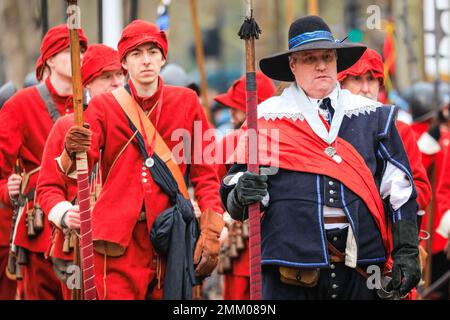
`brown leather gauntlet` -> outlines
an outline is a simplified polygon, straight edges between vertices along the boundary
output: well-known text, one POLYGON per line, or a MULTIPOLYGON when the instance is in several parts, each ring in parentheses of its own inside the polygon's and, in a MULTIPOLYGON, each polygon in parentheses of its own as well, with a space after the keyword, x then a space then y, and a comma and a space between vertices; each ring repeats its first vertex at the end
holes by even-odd
POLYGON ((85 123, 83 127, 79 126, 72 126, 68 131, 65 137, 65 149, 71 158, 75 154, 79 152, 86 152, 89 150, 91 143, 91 138, 92 134, 87 123, 85 123))
POLYGON ((75 171, 76 167, 74 159, 76 153, 81 152, 87 152, 91 145, 91 138, 92 134, 89 128, 89 124, 85 123, 83 127, 74 125, 68 131, 65 136, 64 149, 63 153, 61 155, 60 162, 62 171, 67 175, 75 171))
POLYGON ((217 265, 220 251, 220 243, 219 238, 224 226, 223 216, 215 212, 208 208, 200 217, 200 236, 197 242, 194 254, 194 264, 196 265, 195 274, 198 277, 205 276, 209 276, 217 265))
POLYGON ((64 174, 68 175, 76 170, 76 163, 69 155, 66 150, 65 148, 64 150, 60 157, 60 168, 64 174))

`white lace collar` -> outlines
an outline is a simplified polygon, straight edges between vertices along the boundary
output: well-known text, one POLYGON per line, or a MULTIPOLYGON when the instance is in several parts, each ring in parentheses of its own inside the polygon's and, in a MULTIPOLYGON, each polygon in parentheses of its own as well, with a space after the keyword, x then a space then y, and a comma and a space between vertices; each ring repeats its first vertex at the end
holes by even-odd
POLYGON ((295 82, 283 91, 281 96, 277 97, 273 97, 260 104, 258 108, 258 118, 263 118, 266 120, 272 120, 285 118, 302 121, 306 119, 309 125, 315 133, 318 136, 328 144, 331 145, 336 139, 344 117, 348 117, 357 116, 362 113, 367 113, 375 111, 381 104, 364 97, 351 94, 348 90, 342 90, 338 83, 331 96, 335 99, 335 113, 329 130, 328 131, 321 120, 315 107, 316 102, 312 102, 306 95, 302 89, 298 88, 295 82))
MULTIPOLYGON (((258 107, 258 118, 263 118, 266 120, 273 120, 285 118, 295 120, 293 121, 299 120, 303 121, 306 117, 302 114, 293 97, 292 88, 295 84, 294 82, 290 87, 286 88, 280 96, 272 97, 261 103, 258 107)), ((366 113, 374 112, 377 108, 382 106, 382 104, 367 98, 353 94, 337 85, 335 90, 329 96, 332 101, 332 105, 336 110, 341 107, 344 109, 344 115, 350 118, 366 113), (332 99, 334 94, 336 95, 336 99, 332 99)))

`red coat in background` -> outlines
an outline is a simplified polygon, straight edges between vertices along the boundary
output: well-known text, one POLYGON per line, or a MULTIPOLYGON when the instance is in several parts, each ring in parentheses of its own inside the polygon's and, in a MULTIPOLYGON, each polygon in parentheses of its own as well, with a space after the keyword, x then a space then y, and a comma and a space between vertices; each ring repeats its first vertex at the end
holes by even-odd
MULTIPOLYGON (((437 193, 437 188, 444 181, 441 181, 449 178, 445 175, 446 172, 443 161, 444 155, 449 148, 450 140, 450 132, 449 132, 441 128, 441 135, 439 141, 430 140, 427 133, 430 125, 426 122, 415 123, 411 126, 415 132, 419 142, 419 148, 422 154, 423 163, 429 176, 434 173, 433 179, 432 177, 433 190, 435 195, 433 225, 433 235, 432 250, 431 254, 435 254, 443 250, 446 244, 447 240, 437 233, 435 232, 445 211, 440 207, 443 200, 443 191, 440 191, 441 195, 440 198, 437 193)), ((427 230, 427 215, 425 215, 422 221, 421 230, 427 230)))
MULTIPOLYGON (((435 188, 435 200, 434 204, 435 206, 434 211, 433 236, 432 253, 434 254, 443 250, 448 240, 435 232, 439 225, 445 213, 448 209, 448 195, 449 171, 448 161, 444 159, 448 156, 446 156, 450 151, 449 144, 450 146, 450 132, 446 131, 442 131, 439 143, 441 150, 435 157, 435 180, 434 184, 435 188)), ((423 228, 426 228, 426 218, 424 221, 423 228)))
MULTIPOLYGON (((65 136, 68 130, 74 123, 74 115, 68 115, 58 119, 50 132, 44 149, 41 166, 41 169, 37 184, 37 200, 47 217, 56 203, 60 201, 73 201, 77 195, 77 181, 73 179, 66 177, 59 169, 55 158, 59 157, 64 146, 64 142, 65 136), (42 198, 41 186, 51 186, 46 194, 42 198)), ((64 234, 62 230, 54 227, 46 252, 46 256, 73 262, 74 253, 72 249, 68 254, 63 252, 64 239, 64 234)), ((71 300, 71 292, 64 283, 60 283, 64 300, 71 300)), ((53 225, 51 221, 48 222, 53 225)))
MULTIPOLYGON (((7 179, 13 172, 13 168, 18 158, 25 172, 29 172, 40 166, 45 142, 53 124, 52 120, 44 103, 35 87, 22 89, 6 103, 0 113, 0 152, 0 178, 2 182, 0 186, 0 191, 2 202, 8 198, 7 179)), ((50 242, 51 228, 44 214, 44 229, 35 239, 28 238, 26 227, 25 213, 18 223, 15 245, 28 249, 30 253, 30 263, 23 268, 26 299, 53 299, 60 298, 60 291, 54 288, 54 283, 58 283, 53 271, 51 262, 44 258, 44 253, 48 247, 50 242)), ((59 96, 48 78, 46 84, 61 115, 72 113, 72 108, 66 106, 67 97, 59 96)), ((39 172, 31 177, 26 192, 35 189, 39 172)), ((33 208, 33 201, 29 201, 28 206, 33 208)))
POLYGON ((14 300, 16 295, 16 281, 10 280, 6 275, 5 270, 7 266, 9 250, 9 239, 11 228, 12 215, 12 211, 10 207, 5 205, 0 201, 0 300, 14 300))
MULTIPOLYGON (((232 260, 232 268, 230 273, 224 275, 224 300, 250 300, 250 287, 249 242, 248 240, 244 240, 245 244, 245 249, 239 253, 239 257, 232 260)), ((224 136, 217 144, 217 158, 216 169, 219 179, 222 180, 227 173, 231 166, 226 165, 228 158, 232 156, 237 146, 239 134, 239 129, 236 129, 224 136)), ((233 83, 226 93, 216 96, 214 100, 230 108, 246 112, 246 76, 244 75, 233 83)), ((261 71, 256 72, 257 94, 257 104, 261 103, 275 94, 276 89, 271 79, 266 76, 261 71)))
MULTIPOLYGON (((438 180, 438 184, 436 190, 436 200, 437 208, 436 206, 435 226, 440 226, 441 222, 444 224, 443 219, 444 215, 448 215, 450 211, 450 179, 449 175, 450 171, 450 148, 448 147, 450 142, 450 134, 448 131, 444 136, 442 140, 443 144, 442 159, 442 169, 438 180)), ((436 233, 438 242, 439 241, 442 248, 443 242, 448 241, 445 237, 443 237, 440 233, 436 233)), ((443 228, 443 231, 448 228, 448 222, 445 223, 446 228, 443 228)))
POLYGON ((428 173, 431 166, 436 161, 438 153, 440 152, 439 148, 436 148, 437 146, 432 140, 424 139, 430 136, 427 133, 430 127, 429 122, 425 121, 426 122, 412 123, 411 127, 415 133, 417 139, 419 144, 419 149, 422 154, 422 161, 425 168, 428 173))
MULTIPOLYGON (((37 199, 43 211, 48 215, 53 207, 59 203, 65 201, 73 201, 77 195, 77 181, 66 176, 61 172, 55 159, 59 157, 64 147, 64 142, 65 136, 68 130, 74 123, 74 118, 72 114, 58 119, 49 134, 48 139, 45 145, 42 161, 40 174, 37 185, 37 199)), ((73 254, 67 254, 63 253, 62 248, 64 241, 64 235, 58 230, 53 232, 52 236, 52 240, 47 249, 49 255, 56 258, 66 260, 73 260, 73 254)))
MULTIPOLYGON (((231 260, 232 265, 230 273, 224 274, 224 287, 223 300, 250 300, 250 276, 249 253, 249 241, 245 239, 245 249, 239 253, 239 257, 231 260)), ((224 178, 228 171, 230 166, 225 164, 228 157, 231 157, 235 150, 237 145, 239 134, 239 130, 234 130, 222 138, 217 144, 217 149, 219 153, 218 156, 218 162, 216 165, 217 174, 220 180, 224 178)))
POLYGON ((216 155, 217 159, 216 164, 216 169, 219 180, 221 181, 226 175, 231 166, 225 164, 228 157, 232 156, 237 145, 238 141, 239 133, 239 129, 235 129, 221 138, 217 143, 216 148, 217 151, 216 155))
POLYGON ((399 134, 403 142, 409 160, 416 189, 418 194, 416 200, 418 203, 420 210, 425 210, 431 201, 432 196, 431 191, 431 185, 428 178, 427 173, 423 164, 422 163, 422 155, 417 144, 417 139, 413 130, 410 126, 400 121, 396 122, 399 134))

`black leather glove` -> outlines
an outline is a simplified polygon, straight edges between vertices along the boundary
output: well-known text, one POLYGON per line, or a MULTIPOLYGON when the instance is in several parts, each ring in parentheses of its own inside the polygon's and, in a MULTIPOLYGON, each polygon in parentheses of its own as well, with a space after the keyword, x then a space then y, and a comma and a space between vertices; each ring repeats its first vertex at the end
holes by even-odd
POLYGON ((245 172, 239 179, 235 187, 229 194, 227 200, 227 208, 230 215, 233 219, 243 221, 248 218, 248 212, 246 207, 251 204, 260 202, 268 192, 267 189, 268 187, 267 182, 268 178, 267 175, 260 175, 249 172, 245 172))
POLYGON ((421 277, 420 263, 418 257, 419 252, 418 243, 418 230, 416 224, 406 220, 401 220, 394 224, 392 229, 393 235, 393 250, 392 255, 393 259, 392 280, 392 288, 395 290, 399 290, 400 296, 403 296, 410 292, 420 281, 421 277))

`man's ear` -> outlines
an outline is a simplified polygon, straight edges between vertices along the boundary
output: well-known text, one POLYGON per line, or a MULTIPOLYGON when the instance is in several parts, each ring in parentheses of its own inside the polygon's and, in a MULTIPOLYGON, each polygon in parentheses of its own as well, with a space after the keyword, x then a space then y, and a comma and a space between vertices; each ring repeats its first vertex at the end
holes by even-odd
POLYGON ((128 71, 128 69, 126 63, 126 58, 124 58, 124 59, 121 63, 123 69, 127 71, 128 71))
POLYGON ((294 72, 295 64, 295 60, 294 58, 290 56, 288 59, 289 59, 289 66, 292 72, 294 72))
POLYGON ((51 57, 46 60, 46 64, 48 67, 50 71, 53 67, 54 69, 54 56, 51 57))

